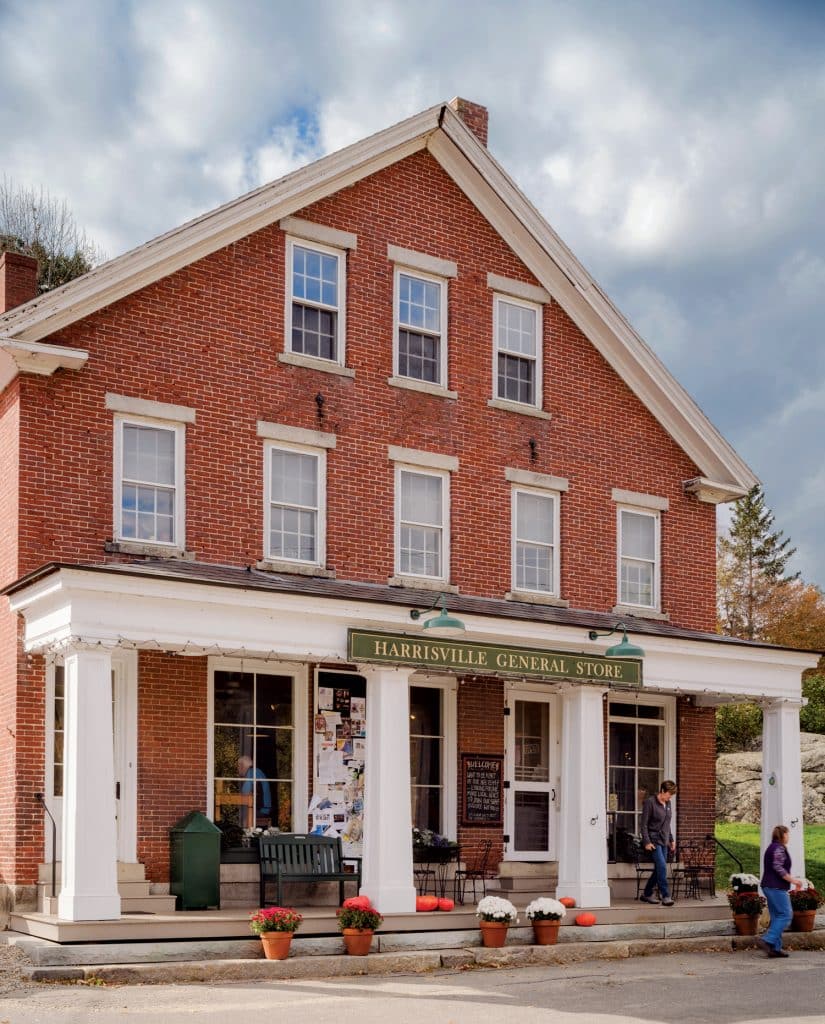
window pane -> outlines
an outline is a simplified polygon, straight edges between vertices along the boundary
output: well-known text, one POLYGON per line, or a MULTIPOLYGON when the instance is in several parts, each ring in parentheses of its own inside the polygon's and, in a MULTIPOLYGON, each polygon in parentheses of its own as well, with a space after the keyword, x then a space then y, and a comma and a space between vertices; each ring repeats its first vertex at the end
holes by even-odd
POLYGON ((549 793, 517 791, 514 799, 515 835, 515 848, 521 851, 546 851, 549 844, 549 793))
POLYGON ((433 383, 440 383, 440 337, 413 333, 402 329, 399 333, 399 350, 398 363, 399 375, 433 383))
POLYGON ((402 526, 400 533, 401 537, 400 566, 401 572, 416 575, 441 576, 441 555, 440 551, 441 535, 439 530, 402 526))
POLYGON ((553 524, 554 499, 523 492, 517 492, 516 500, 517 506, 517 536, 521 540, 547 544, 553 544, 553 524))
POLYGON ((442 736, 441 719, 441 703, 442 691, 434 687, 421 687, 411 686, 410 691, 410 731, 412 735, 442 736))
POLYGON ((442 832, 441 808, 441 787, 435 787, 413 786, 411 790, 412 806, 412 818, 413 826, 420 829, 429 829, 436 832, 442 832))
POLYGON ((440 477, 406 472, 401 472, 401 521, 442 526, 442 481, 440 477))
POLYGON ((654 560, 655 556, 655 517, 622 511, 621 515, 622 519, 622 556, 626 558, 654 560))
POLYGON ((293 724, 292 698, 292 677, 258 674, 256 678, 256 700, 257 724, 271 726, 289 726, 293 724))
POLYGON ((417 328, 436 333, 440 332, 440 288, 438 284, 401 274, 399 278, 399 323, 406 326, 417 328))
POLYGON ((411 737, 410 744, 410 756, 411 780, 413 784, 424 785, 439 785, 441 780, 441 739, 435 739, 411 737))
POLYGON ((316 357, 334 360, 336 355, 337 312, 325 311, 293 302, 292 311, 292 351, 316 357))
POLYGON ((621 599, 623 603, 652 607, 654 603, 653 574, 653 565, 649 563, 623 560, 621 567, 621 599))
POLYGON ((316 456, 290 452, 274 448, 271 452, 270 519, 269 556, 305 561, 315 561, 317 554, 317 510, 319 498, 319 460, 316 456))
POLYGON ((498 397, 506 400, 531 404, 535 404, 534 376, 535 366, 534 361, 502 354, 498 356, 498 397))
POLYGON ((536 356, 536 311, 502 301, 498 301, 498 342, 500 350, 518 354, 536 356))
POLYGON ((255 764, 263 777, 270 780, 281 779, 290 779, 292 774, 292 763, 294 730, 285 728, 269 729, 258 727, 256 731, 255 742, 255 764))
POLYGON ((553 588, 553 556, 551 548, 519 543, 516 550, 516 588, 525 590, 550 592, 553 588))
POLYGON ((214 674, 214 719, 216 723, 250 724, 253 720, 253 698, 254 676, 250 673, 219 671, 214 674))
POLYGON ((517 701, 515 707, 515 780, 520 781, 547 782, 549 778, 549 708, 545 702, 517 701))
POLYGON ((609 794, 615 794, 617 801, 617 811, 633 811, 637 810, 636 803, 635 773, 633 768, 621 768, 611 767, 609 771, 609 794))
POLYGON ((123 429, 123 477, 127 480, 161 484, 174 484, 174 432, 166 429, 124 424, 123 429))
POLYGON ((272 501, 304 506, 313 508, 317 506, 317 492, 318 458, 312 455, 296 453, 273 448, 271 453, 272 463, 271 497, 272 501))
POLYGON ((655 725, 640 725, 638 729, 638 763, 640 767, 662 767, 663 763, 662 745, 663 735, 663 729, 655 725))
POLYGON ((628 766, 635 765, 636 759, 636 751, 635 744, 636 736, 635 725, 628 723, 611 722, 609 732, 609 764, 616 766, 628 766))
POLYGON ((298 246, 293 246, 293 297, 331 306, 337 306, 337 271, 338 257, 298 246))

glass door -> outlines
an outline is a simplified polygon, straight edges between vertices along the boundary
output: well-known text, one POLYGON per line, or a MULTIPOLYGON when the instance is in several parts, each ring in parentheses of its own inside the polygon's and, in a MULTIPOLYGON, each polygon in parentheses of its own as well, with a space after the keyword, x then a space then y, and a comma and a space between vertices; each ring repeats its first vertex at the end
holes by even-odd
POLYGON ((556 834, 557 776, 554 701, 553 696, 537 693, 521 693, 513 691, 508 698, 507 754, 508 780, 509 785, 506 789, 507 860, 546 861, 555 859, 556 834))

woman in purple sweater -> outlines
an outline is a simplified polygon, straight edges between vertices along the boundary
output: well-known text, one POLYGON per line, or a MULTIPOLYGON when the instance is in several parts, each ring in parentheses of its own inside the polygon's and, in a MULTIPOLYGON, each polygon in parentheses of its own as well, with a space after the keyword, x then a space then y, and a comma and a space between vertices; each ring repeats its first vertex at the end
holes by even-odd
POLYGON ((769 957, 785 957, 789 956, 782 948, 782 934, 792 919, 792 911, 788 892, 792 886, 801 887, 803 883, 801 879, 791 875, 791 858, 787 848, 789 829, 783 825, 778 825, 773 829, 771 842, 764 853, 761 886, 767 901, 770 918, 770 925, 764 936, 757 939, 757 943, 769 957))

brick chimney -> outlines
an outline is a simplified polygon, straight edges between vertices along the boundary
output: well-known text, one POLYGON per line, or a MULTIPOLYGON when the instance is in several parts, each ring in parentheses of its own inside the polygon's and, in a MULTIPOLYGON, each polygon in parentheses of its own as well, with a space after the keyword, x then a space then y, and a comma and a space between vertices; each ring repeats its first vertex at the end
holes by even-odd
POLYGON ((488 109, 483 106, 459 97, 454 97, 448 104, 463 121, 478 139, 483 146, 487 147, 488 133, 488 109))
POLYGON ((38 293, 37 284, 38 263, 36 259, 27 255, 8 251, 0 253, 0 315, 36 297, 38 293))

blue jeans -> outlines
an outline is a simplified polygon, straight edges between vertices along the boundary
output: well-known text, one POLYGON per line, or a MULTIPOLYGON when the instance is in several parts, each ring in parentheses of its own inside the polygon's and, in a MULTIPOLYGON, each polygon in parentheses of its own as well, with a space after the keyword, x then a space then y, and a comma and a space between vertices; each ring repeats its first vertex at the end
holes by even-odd
POLYGON ((656 844, 651 854, 654 862, 654 867, 650 877, 645 885, 644 896, 649 897, 653 894, 654 887, 657 886, 662 900, 669 899, 669 891, 667 877, 667 847, 656 844))
POLYGON ((782 947, 782 933, 792 921, 793 914, 788 891, 770 888, 763 888, 763 892, 766 898, 770 917, 770 924, 763 936, 764 941, 773 948, 779 951, 782 947))

